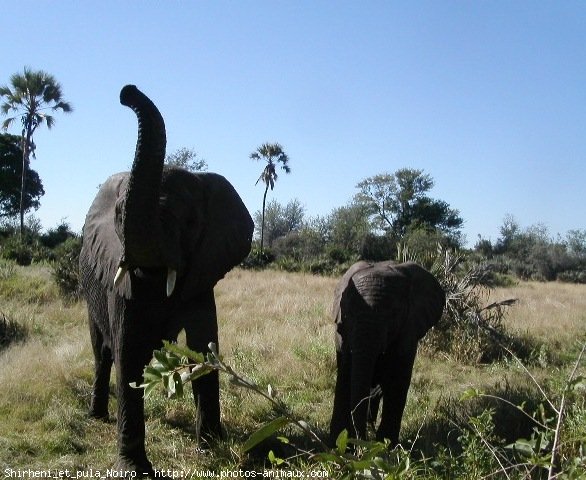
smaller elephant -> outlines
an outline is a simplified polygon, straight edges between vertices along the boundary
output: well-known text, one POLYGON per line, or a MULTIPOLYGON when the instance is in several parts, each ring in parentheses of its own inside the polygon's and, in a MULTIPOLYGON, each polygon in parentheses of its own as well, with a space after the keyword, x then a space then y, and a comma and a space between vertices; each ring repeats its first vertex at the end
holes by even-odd
POLYGON ((342 430, 346 429, 350 437, 365 439, 366 435, 367 416, 375 422, 379 399, 372 402, 374 406, 369 412, 371 389, 380 385, 383 400, 381 420, 376 433, 377 440, 389 439, 394 446, 398 443, 400 426, 411 378, 418 342, 441 317, 445 306, 445 293, 434 276, 416 263, 410 262, 399 264, 392 262, 369 263, 362 261, 356 263, 344 274, 335 291, 333 311, 336 327, 337 377, 333 412, 330 427, 330 441, 334 442, 342 430))

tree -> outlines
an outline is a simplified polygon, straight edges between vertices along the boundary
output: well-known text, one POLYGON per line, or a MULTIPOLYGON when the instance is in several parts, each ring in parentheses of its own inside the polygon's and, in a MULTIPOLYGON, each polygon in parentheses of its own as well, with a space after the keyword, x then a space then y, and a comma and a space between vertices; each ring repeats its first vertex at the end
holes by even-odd
POLYGON ((371 232, 371 226, 368 209, 363 205, 354 201, 348 205, 334 209, 327 218, 327 239, 332 248, 339 248, 346 252, 353 254, 358 254, 361 250, 362 245, 366 236, 371 232))
POLYGON ((208 167, 207 162, 203 159, 197 158, 197 153, 192 149, 183 147, 167 155, 165 159, 165 164, 169 166, 179 167, 192 172, 202 171, 206 171, 208 167))
POLYGON ((455 239, 459 238, 459 230, 464 222, 458 211, 451 208, 446 202, 430 198, 426 195, 434 185, 432 177, 421 170, 405 168, 397 170, 394 174, 386 173, 367 178, 356 185, 360 192, 356 195, 355 200, 366 208, 378 228, 390 234, 396 238, 401 238, 409 231, 423 229, 431 231, 438 230, 455 239))
MULTIPOLYGON (((19 214, 20 208, 22 169, 23 164, 22 160, 23 156, 22 149, 20 148, 21 140, 18 136, 3 133, 0 137, 0 217, 13 217, 19 214)), ((40 205, 39 199, 44 193, 42 182, 37 172, 29 168, 26 178, 24 193, 24 203, 23 208, 25 212, 34 209, 38 209, 40 205)))
MULTIPOLYGON (((264 225, 264 239, 267 245, 271 246, 274 241, 279 238, 287 235, 290 233, 299 231, 303 225, 305 210, 299 199, 293 199, 284 206, 275 200, 270 201, 266 206, 264 225)), ((256 211, 254 215, 254 220, 258 234, 261 234, 262 216, 262 211, 256 211)))
POLYGON ((11 86, 0 86, 0 97, 3 97, 4 101, 0 108, 2 114, 7 115, 10 111, 16 115, 6 119, 1 126, 5 131, 16 119, 20 119, 22 126, 21 136, 22 140, 22 159, 20 211, 20 231, 21 237, 24 229, 24 222, 26 182, 27 171, 30 164, 30 156, 35 157, 36 146, 33 139, 36 129, 44 123, 50 130, 55 122, 54 117, 46 112, 60 110, 66 113, 73 111, 71 105, 63 100, 61 86, 53 76, 41 70, 33 71, 26 66, 22 74, 17 73, 12 75, 10 79, 11 86))
POLYGON ((572 255, 581 260, 586 259, 586 230, 569 230, 566 235, 566 243, 569 251, 572 255))
POLYGON ((257 160, 265 159, 266 165, 258 179, 255 185, 262 181, 265 185, 265 189, 263 197, 261 228, 261 234, 260 251, 261 257, 263 252, 264 236, 265 214, 266 199, 269 187, 273 190, 278 177, 276 170, 279 163, 281 168, 285 173, 289 174, 291 170, 288 165, 289 159, 282 147, 279 143, 269 144, 271 143, 264 143, 255 151, 250 154, 250 159, 257 160))

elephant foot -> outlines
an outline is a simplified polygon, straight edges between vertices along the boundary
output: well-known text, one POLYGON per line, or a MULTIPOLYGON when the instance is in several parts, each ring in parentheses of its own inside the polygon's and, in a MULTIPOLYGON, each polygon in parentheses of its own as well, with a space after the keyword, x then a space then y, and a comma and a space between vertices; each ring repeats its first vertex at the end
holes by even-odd
POLYGON ((110 417, 108 411, 103 411, 95 409, 90 409, 89 413, 88 411, 88 416, 91 418, 102 421, 105 423, 110 423, 110 417))
POLYGON ((150 462, 146 457, 138 459, 135 459, 120 455, 115 465, 115 469, 118 477, 121 478, 155 478, 155 472, 150 462))
POLYGON ((196 435, 197 449, 202 452, 205 452, 211 449, 225 438, 221 430, 218 433, 217 431, 211 432, 202 432, 198 435, 196 435))

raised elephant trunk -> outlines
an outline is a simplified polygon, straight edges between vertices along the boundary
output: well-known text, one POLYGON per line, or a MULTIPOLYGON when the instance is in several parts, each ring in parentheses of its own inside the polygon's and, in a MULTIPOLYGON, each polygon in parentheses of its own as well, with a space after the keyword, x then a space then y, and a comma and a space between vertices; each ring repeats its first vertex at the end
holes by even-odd
POLYGON ((159 211, 160 193, 166 143, 166 137, 164 120, 154 103, 133 85, 126 85, 120 92, 120 103, 134 110, 138 120, 138 137, 135 155, 125 195, 120 206, 118 231, 122 245, 121 269, 117 277, 118 282, 129 267, 160 267, 167 266, 162 254, 161 237, 162 228, 159 211))

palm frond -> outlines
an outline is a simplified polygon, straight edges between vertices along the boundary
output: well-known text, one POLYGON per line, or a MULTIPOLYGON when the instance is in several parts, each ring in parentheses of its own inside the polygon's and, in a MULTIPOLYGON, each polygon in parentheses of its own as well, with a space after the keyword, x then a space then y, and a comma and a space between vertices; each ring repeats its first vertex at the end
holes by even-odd
POLYGON ((51 108, 55 111, 59 109, 66 113, 69 113, 73 111, 73 109, 72 105, 68 102, 59 101, 59 102, 51 108))
POLYGON ((2 124, 2 128, 3 130, 7 130, 14 121, 16 117, 11 117, 6 119, 5 119, 3 123, 2 124))
POLYGON ((55 119, 53 116, 49 115, 44 115, 44 119, 46 123, 48 129, 51 129, 55 123, 55 119))

